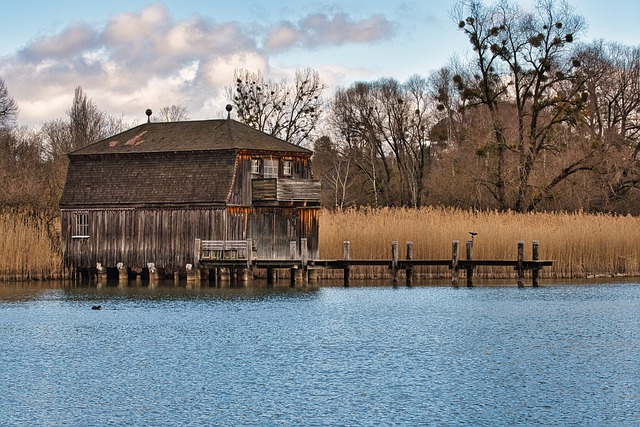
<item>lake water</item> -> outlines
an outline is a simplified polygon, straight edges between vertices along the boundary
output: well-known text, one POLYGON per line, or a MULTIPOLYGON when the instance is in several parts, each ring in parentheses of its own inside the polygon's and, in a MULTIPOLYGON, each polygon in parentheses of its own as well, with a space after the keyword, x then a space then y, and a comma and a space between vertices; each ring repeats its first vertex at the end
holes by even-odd
POLYGON ((285 287, 205 288, 128 286, 124 288, 49 284, 0 284, 0 423, 4 426, 123 426, 131 425, 254 426, 468 425, 473 426, 521 425, 640 426, 640 284, 546 285, 539 288, 418 286, 408 287, 375 286, 292 288, 285 287), (103 310, 91 310, 98 303, 103 310))

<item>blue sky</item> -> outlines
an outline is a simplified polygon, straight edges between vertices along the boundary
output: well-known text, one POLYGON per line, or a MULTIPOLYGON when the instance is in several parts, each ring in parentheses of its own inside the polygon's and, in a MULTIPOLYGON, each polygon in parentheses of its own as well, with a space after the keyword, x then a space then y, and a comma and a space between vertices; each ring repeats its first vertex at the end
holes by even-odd
MULTIPOLYGON (((145 119, 144 111, 174 104, 186 105, 192 119, 224 117, 224 87, 232 84, 234 68, 260 69, 266 77, 278 80, 291 77, 297 68, 312 67, 328 85, 327 96, 338 86, 347 86, 357 80, 371 81, 381 77, 393 77, 402 81, 414 74, 425 75, 447 63, 452 56, 465 57, 468 43, 449 16, 455 0, 285 1, 281 0, 189 1, 168 0, 163 2, 136 0, 85 1, 60 1, 25 0, 8 2, 2 6, 3 37, 0 41, 0 75, 20 107, 19 124, 38 125, 44 121, 64 117, 64 111, 70 106, 75 86, 81 86, 100 108, 114 115, 123 115, 130 121, 145 119)), ((580 40, 602 39, 635 46, 640 45, 640 35, 635 22, 640 15, 640 2, 629 0, 575 0, 569 2, 590 27, 580 40)), ((526 8, 532 0, 523 0, 519 3, 526 8)))

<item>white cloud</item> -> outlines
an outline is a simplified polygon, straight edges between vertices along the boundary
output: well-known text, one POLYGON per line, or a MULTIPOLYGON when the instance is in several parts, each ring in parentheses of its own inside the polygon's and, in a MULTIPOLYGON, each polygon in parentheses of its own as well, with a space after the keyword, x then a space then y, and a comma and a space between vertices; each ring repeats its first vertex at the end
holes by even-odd
POLYGON ((21 50, 18 54, 22 59, 37 61, 46 58, 62 59, 72 57, 87 49, 91 49, 94 45, 96 41, 96 35, 92 28, 85 24, 75 24, 66 28, 59 34, 48 37, 41 37, 27 47, 21 50))
POLYGON ((377 15, 356 21, 351 19, 348 14, 338 13, 334 15, 318 14, 307 15, 296 24, 289 22, 283 22, 271 28, 265 37, 264 44, 266 49, 277 51, 297 47, 338 46, 351 43, 371 43, 388 39, 394 35, 395 31, 394 24, 381 15, 377 15))
MULTIPOLYGON (((236 22, 218 22, 198 15, 176 22, 162 4, 155 4, 139 11, 112 16, 102 28, 93 28, 84 23, 71 24, 58 33, 37 39, 17 53, 0 61, 0 74, 5 80, 11 94, 21 106, 20 123, 34 125, 63 116, 71 102, 75 86, 81 86, 98 107, 112 114, 139 118, 146 108, 159 109, 164 105, 181 104, 188 108, 192 118, 217 116, 216 110, 224 112, 224 87, 233 84, 233 71, 238 68, 261 70, 266 77, 292 75, 294 70, 274 69, 270 63, 270 53, 301 47, 336 46, 351 43, 368 43, 392 37, 394 24, 380 16, 355 20, 344 14, 327 15, 315 14, 301 18, 297 23, 283 22, 276 26, 266 28, 254 23, 246 26, 236 22)), ((328 70, 331 79, 335 78, 333 72, 328 70)))

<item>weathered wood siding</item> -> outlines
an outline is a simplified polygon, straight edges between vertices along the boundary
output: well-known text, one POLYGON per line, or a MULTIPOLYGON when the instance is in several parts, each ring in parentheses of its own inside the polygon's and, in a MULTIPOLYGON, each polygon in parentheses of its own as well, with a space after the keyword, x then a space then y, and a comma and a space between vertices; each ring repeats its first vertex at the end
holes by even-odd
MULTIPOLYGON (((62 210, 63 244, 65 264, 82 268, 95 267, 97 262, 107 267, 113 267, 122 262, 125 266, 144 268, 149 263, 154 263, 159 268, 177 270, 194 261, 194 242, 196 238, 207 239, 224 239, 227 213, 222 209, 117 209, 99 210, 62 210), (72 238, 75 219, 74 213, 87 213, 89 217, 89 238, 72 238)), ((234 225, 228 234, 235 234, 236 224, 232 221, 234 225)), ((228 236, 234 240, 237 236, 228 236)))
POLYGON ((253 208, 249 220, 249 235, 256 243, 259 258, 266 259, 287 259, 291 258, 290 247, 290 241, 296 241, 299 251, 301 238, 308 238, 307 243, 309 258, 318 258, 318 224, 319 208, 266 208, 253 208))
POLYGON ((301 179, 271 178, 272 179, 256 179, 252 180, 252 197, 254 203, 274 201, 283 202, 302 202, 319 203, 321 185, 320 181, 305 179, 301 179))
MULTIPOLYGON (((260 159, 267 158, 277 158, 279 161, 279 176, 285 181, 290 180, 294 181, 311 180, 312 174, 308 155, 299 155, 287 154, 275 155, 272 153, 266 153, 258 151, 252 152, 243 152, 238 154, 234 171, 234 181, 229 202, 232 205, 238 205, 247 206, 252 204, 252 179, 256 177, 251 175, 251 159, 256 158, 260 159), (283 178, 283 160, 291 161, 291 175, 283 178)), ((309 186, 319 186, 319 181, 310 181, 309 186)), ((313 201, 319 200, 319 197, 314 197, 313 201)), ((309 188, 303 184, 299 184, 305 188, 309 188)))
POLYGON ((290 259, 290 241, 296 241, 299 247, 301 238, 307 238, 309 258, 318 258, 318 208, 297 208, 267 207, 263 208, 241 207, 230 207, 226 209, 124 209, 62 210, 63 244, 65 264, 80 268, 93 268, 99 263, 106 267, 115 267, 119 262, 130 268, 145 268, 148 263, 154 263, 156 267, 172 271, 182 270, 187 263, 194 263, 194 246, 196 238, 204 240, 245 240, 250 237, 256 242, 258 258, 290 259), (72 238, 76 213, 89 214, 89 238, 72 238))

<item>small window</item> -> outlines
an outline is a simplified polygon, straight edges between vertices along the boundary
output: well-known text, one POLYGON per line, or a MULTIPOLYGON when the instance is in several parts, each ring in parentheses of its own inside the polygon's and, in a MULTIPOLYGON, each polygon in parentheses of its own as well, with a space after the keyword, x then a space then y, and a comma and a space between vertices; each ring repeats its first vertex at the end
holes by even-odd
POLYGON ((289 160, 284 160, 283 163, 283 176, 291 176, 292 174, 292 162, 289 160))
POLYGON ((265 178, 277 178, 278 176, 278 160, 276 159, 263 159, 264 177, 265 178))
POLYGON ((78 213, 74 215, 74 225, 72 237, 77 238, 89 238, 89 213, 78 213))
POLYGON ((259 175, 260 173, 260 159, 251 159, 251 173, 254 174, 259 175))

